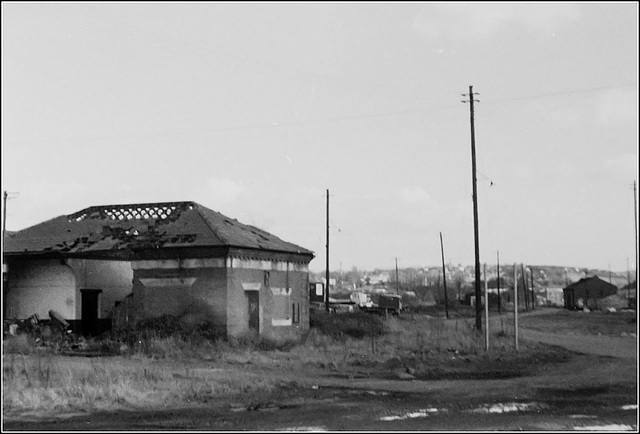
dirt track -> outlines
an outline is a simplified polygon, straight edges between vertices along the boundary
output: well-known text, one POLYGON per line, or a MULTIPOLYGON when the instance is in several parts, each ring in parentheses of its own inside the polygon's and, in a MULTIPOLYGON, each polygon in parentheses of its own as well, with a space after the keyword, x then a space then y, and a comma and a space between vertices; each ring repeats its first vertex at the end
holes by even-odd
POLYGON ((637 340, 631 336, 620 337, 610 336, 580 335, 560 335, 521 328, 518 333, 522 339, 530 340, 552 345, 561 346, 572 351, 581 353, 620 358, 637 359, 637 340))

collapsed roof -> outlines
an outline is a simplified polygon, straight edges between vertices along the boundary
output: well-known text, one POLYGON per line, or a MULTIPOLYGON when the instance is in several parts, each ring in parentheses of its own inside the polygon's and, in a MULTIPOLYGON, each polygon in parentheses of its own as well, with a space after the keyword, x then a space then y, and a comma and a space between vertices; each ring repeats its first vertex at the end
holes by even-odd
POLYGON ((93 206, 67 216, 61 216, 7 235, 5 239, 4 254, 85 253, 124 251, 140 251, 145 249, 233 247, 313 256, 313 252, 279 238, 254 226, 244 224, 194 202, 167 202, 159 203, 93 206))

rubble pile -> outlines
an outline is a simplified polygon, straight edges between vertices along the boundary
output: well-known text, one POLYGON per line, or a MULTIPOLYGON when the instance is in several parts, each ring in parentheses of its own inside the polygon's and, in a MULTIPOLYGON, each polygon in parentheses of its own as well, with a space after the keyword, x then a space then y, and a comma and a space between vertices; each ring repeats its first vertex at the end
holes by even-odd
POLYGON ((14 319, 4 319, 3 324, 3 340, 11 339, 11 336, 26 336, 32 345, 36 348, 44 349, 47 348, 55 351, 70 350, 82 350, 86 346, 86 342, 83 337, 76 335, 70 327, 69 323, 57 312, 50 310, 48 320, 41 320, 37 314, 32 315, 26 319, 22 320, 14 319))

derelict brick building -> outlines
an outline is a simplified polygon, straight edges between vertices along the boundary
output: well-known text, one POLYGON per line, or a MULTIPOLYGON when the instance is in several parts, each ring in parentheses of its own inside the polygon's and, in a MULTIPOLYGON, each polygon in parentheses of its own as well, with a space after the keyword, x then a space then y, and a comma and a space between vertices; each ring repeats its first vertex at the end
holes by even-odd
POLYGON ((596 307, 598 301, 601 299, 617 293, 618 289, 616 286, 603 280, 597 276, 583 278, 563 288, 564 300, 564 307, 568 309, 573 309, 577 307, 585 307, 592 308, 596 307))
POLYGON ((169 314, 195 321, 209 320, 222 327, 230 337, 252 332, 262 335, 298 334, 308 329, 308 264, 314 258, 312 252, 250 225, 246 225, 194 202, 173 202, 124 205, 94 206, 67 216, 61 216, 11 234, 5 238, 3 259, 7 268, 3 310, 5 317, 23 319, 35 314, 46 320, 49 310, 57 311, 79 331, 92 335, 111 326, 119 327, 134 325, 137 321, 169 314))

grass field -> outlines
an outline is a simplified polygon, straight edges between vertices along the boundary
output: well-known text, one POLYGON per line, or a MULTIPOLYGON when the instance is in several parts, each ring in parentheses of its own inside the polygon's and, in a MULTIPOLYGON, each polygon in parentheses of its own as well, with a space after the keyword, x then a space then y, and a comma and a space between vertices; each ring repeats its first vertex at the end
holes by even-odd
MULTIPOLYGON (((139 408, 147 409, 221 402, 237 402, 241 405, 259 405, 287 385, 281 374, 298 372, 302 375, 366 376, 379 378, 458 379, 485 379, 533 375, 532 366, 563 362, 571 358, 571 353, 560 349, 522 342, 519 351, 514 351, 512 322, 506 317, 493 317, 489 352, 485 351, 484 335, 476 333, 472 318, 447 319, 427 315, 409 314, 387 318, 366 316, 356 320, 349 313, 315 318, 315 325, 302 343, 247 340, 230 341, 198 339, 191 341, 182 337, 145 335, 146 341, 110 357, 66 357, 44 348, 38 348, 24 336, 10 337, 3 342, 3 408, 5 412, 39 414, 139 408)), ((635 332, 628 314, 584 314, 554 310, 521 319, 529 326, 546 330, 568 328, 577 315, 585 315, 579 328, 600 333, 635 332)), ((92 342, 95 347, 118 348, 115 342, 92 342)))

